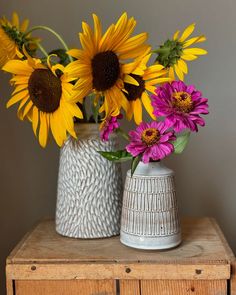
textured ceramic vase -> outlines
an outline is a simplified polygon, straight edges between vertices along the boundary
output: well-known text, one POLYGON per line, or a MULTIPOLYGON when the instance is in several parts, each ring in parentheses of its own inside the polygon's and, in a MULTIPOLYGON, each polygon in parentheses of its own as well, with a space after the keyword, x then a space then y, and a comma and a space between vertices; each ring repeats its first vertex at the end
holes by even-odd
POLYGON ((153 162, 146 164, 140 162, 133 176, 131 177, 130 169, 127 173, 124 190, 123 201, 121 224, 121 242, 126 245, 134 248, 145 249, 166 249, 174 247, 181 243, 181 235, 176 196, 174 180, 174 172, 166 167, 160 162, 153 162))
POLYGON ((122 184, 121 165, 116 163, 111 162, 102 157, 97 151, 111 151, 117 149, 117 140, 114 135, 107 143, 100 140, 98 126, 97 124, 77 124, 76 131, 78 135, 78 140, 69 137, 61 149, 58 182, 56 217, 56 230, 59 234, 70 237, 79 238, 103 238, 118 235, 120 231, 120 222, 122 198, 123 189, 122 184))

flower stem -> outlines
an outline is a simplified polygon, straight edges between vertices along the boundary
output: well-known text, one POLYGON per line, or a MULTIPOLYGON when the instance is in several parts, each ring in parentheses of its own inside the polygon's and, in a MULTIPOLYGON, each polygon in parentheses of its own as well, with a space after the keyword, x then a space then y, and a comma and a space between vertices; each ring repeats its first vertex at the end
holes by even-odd
POLYGON ((163 48, 160 48, 152 51, 152 53, 157 53, 155 54, 164 53, 168 53, 170 50, 170 48, 165 48, 167 47, 163 48))
POLYGON ((44 48, 40 43, 37 43, 37 46, 40 50, 45 56, 47 58, 48 57, 48 53, 47 52, 44 48))
MULTIPOLYGON (((26 36, 28 35, 32 32, 36 30, 45 30, 51 32, 54 36, 58 37, 57 38, 61 43, 66 51, 70 50, 69 49, 67 45, 61 36, 55 31, 49 27, 45 26, 37 26, 33 27, 22 36, 26 36)), ((72 58, 69 54, 68 56, 71 62, 74 60, 72 58)))

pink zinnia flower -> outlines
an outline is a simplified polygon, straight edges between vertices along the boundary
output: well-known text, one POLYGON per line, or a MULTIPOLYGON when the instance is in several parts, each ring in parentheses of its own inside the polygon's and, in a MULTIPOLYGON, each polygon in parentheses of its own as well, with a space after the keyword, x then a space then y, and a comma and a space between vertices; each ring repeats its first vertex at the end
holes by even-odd
POLYGON ((111 133, 115 132, 114 131, 120 127, 120 122, 119 124, 118 119, 122 119, 124 115, 120 114, 117 116, 109 116, 101 123, 100 128, 100 136, 103 141, 108 141, 111 133))
POLYGON ((156 161, 163 159, 174 151, 174 145, 170 142, 176 139, 172 131, 168 129, 172 126, 164 121, 160 122, 152 121, 151 123, 147 123, 143 122, 134 130, 129 132, 130 140, 130 144, 126 145, 126 150, 130 153, 135 157, 142 154, 142 160, 145 164, 151 161, 151 160, 156 161))
POLYGON ((154 108, 154 113, 156 117, 164 116, 169 123, 172 124, 175 131, 179 132, 185 129, 189 129, 192 131, 198 131, 197 125, 204 126, 205 122, 203 118, 199 116, 202 114, 208 114, 208 99, 202 97, 201 91, 196 90, 195 86, 191 85, 187 85, 181 81, 172 81, 174 82, 164 84, 156 89, 156 95, 152 95, 152 104, 154 108))

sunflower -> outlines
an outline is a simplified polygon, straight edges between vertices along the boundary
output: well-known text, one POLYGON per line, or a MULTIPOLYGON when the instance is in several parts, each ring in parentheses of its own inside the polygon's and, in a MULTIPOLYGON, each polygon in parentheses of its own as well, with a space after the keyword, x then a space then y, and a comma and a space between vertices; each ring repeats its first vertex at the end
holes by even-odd
POLYGON ((27 54, 27 60, 13 60, 9 61, 4 65, 3 70, 13 74, 11 81, 15 88, 11 98, 7 104, 7 108, 19 102, 18 113, 19 120, 20 119, 28 118, 32 123, 33 130, 35 134, 39 139, 39 142, 42 147, 46 146, 50 129, 57 144, 61 147, 67 136, 67 131, 74 137, 76 138, 73 117, 83 118, 83 116, 81 111, 74 100, 72 100, 73 85, 70 83, 73 79, 68 76, 67 68, 59 64, 51 66, 49 57, 48 62, 48 66, 42 64, 41 60, 32 58, 27 54))
POLYGON ((76 97, 77 101, 82 102, 84 97, 93 92, 97 97, 104 96, 104 102, 100 109, 100 113, 104 111, 106 115, 112 112, 119 112, 122 106, 126 112, 128 109, 128 102, 126 97, 121 90, 124 86, 124 82, 137 83, 132 77, 126 76, 127 81, 122 78, 130 72, 131 63, 123 64, 124 60, 136 58, 145 52, 149 46, 143 43, 147 40, 147 33, 143 33, 130 37, 136 25, 134 18, 129 18, 125 12, 119 19, 116 24, 112 24, 102 36, 102 28, 99 18, 93 13, 94 30, 85 22, 82 23, 83 32, 79 34, 82 49, 73 49, 68 51, 68 54, 77 59, 68 66, 69 71, 71 76, 76 77, 78 80, 75 85, 76 97))
POLYGON ((24 20, 20 26, 18 14, 14 12, 12 18, 12 22, 9 21, 4 17, 0 19, 0 68, 9 60, 23 57, 22 50, 24 44, 26 48, 29 53, 35 52, 36 48, 35 43, 37 39, 32 38, 28 36, 29 37, 24 37, 24 33, 27 29, 29 23, 28 18, 24 20))
POLYGON ((168 69, 168 73, 172 80, 175 80, 175 72, 180 80, 184 81, 184 75, 188 73, 188 67, 186 61, 190 61, 194 60, 198 58, 198 56, 207 54, 207 51, 205 49, 193 47, 189 48, 188 47, 201 42, 203 42, 207 39, 204 35, 193 37, 189 39, 188 38, 193 32, 195 28, 195 24, 191 24, 186 28, 180 36, 180 30, 176 31, 174 35, 172 40, 167 40, 164 44, 160 46, 160 48, 154 51, 158 54, 156 61, 168 69))
POLYGON ((147 91, 154 93, 156 88, 154 85, 165 82, 170 81, 170 77, 166 77, 167 72, 162 65, 158 64, 147 67, 147 64, 151 56, 148 49, 146 56, 145 54, 139 58, 136 59, 133 64, 135 67, 132 72, 125 76, 126 79, 127 80, 126 76, 130 76, 132 78, 137 82, 136 84, 132 83, 125 82, 123 91, 128 101, 129 105, 127 112, 127 117, 130 121, 134 115, 134 122, 139 125, 142 121, 142 104, 152 119, 156 119, 153 113, 153 108, 151 104, 151 100, 149 96, 147 91))

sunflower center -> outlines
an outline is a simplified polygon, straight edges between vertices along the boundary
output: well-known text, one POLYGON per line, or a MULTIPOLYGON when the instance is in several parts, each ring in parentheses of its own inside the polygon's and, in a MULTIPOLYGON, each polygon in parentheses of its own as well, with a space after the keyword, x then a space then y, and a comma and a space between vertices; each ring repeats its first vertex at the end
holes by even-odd
POLYGON ((151 146, 155 144, 159 141, 160 137, 160 133, 158 129, 154 128, 148 128, 144 130, 141 135, 142 142, 146 144, 147 146, 151 146))
POLYGON ((120 75, 120 67, 119 60, 116 54, 112 51, 105 51, 107 52, 102 52, 95 55, 92 60, 92 69, 93 83, 93 87, 98 91, 103 91, 107 90, 113 86, 116 82, 120 75))
POLYGON ((192 109, 193 108, 193 104, 192 99, 190 94, 186 92, 175 92, 173 95, 174 101, 173 99, 172 105, 178 110, 185 113, 189 113, 192 109))
POLYGON ((29 79, 28 86, 30 98, 36 107, 42 112, 51 113, 58 109, 60 102, 62 91, 61 83, 60 79, 53 74, 49 69, 36 69, 31 75, 29 79))
POLYGON ((139 86, 138 86, 131 84, 128 83, 124 83, 124 86, 125 90, 129 93, 124 92, 125 95, 129 101, 133 101, 139 98, 141 98, 142 94, 145 90, 145 83, 141 76, 133 74, 130 74, 130 76, 134 78, 139 84, 139 86))

